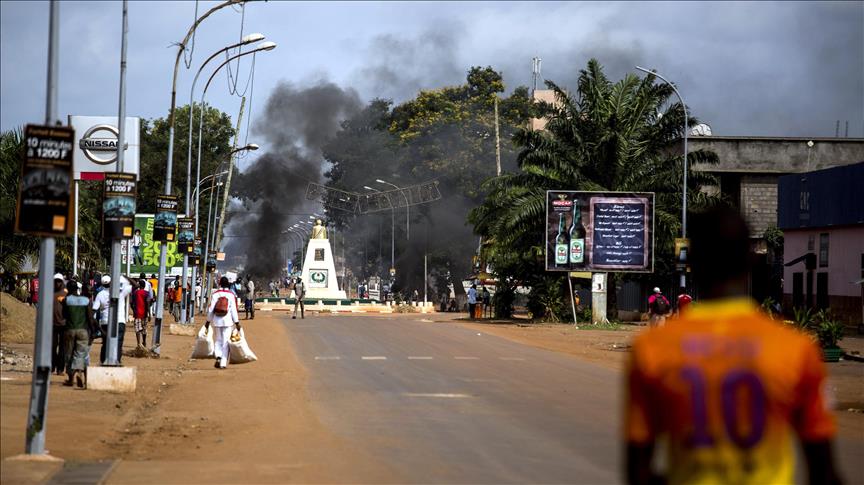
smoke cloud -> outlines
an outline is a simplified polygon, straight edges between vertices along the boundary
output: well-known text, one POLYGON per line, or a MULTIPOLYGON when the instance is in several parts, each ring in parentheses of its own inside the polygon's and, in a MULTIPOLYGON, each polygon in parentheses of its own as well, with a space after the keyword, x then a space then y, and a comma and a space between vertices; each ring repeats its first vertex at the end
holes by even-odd
POLYGON ((315 211, 320 211, 320 207, 304 199, 307 183, 321 181, 323 170, 322 148, 338 129, 342 121, 360 110, 362 102, 354 89, 344 89, 326 80, 321 80, 310 87, 300 87, 288 82, 281 82, 269 97, 264 112, 254 125, 254 133, 262 138, 268 151, 249 165, 239 177, 232 192, 243 201, 243 207, 225 232, 236 236, 228 240, 229 253, 246 257, 245 271, 257 278, 271 278, 278 275, 286 260, 286 251, 291 239, 282 233, 290 223, 315 211))

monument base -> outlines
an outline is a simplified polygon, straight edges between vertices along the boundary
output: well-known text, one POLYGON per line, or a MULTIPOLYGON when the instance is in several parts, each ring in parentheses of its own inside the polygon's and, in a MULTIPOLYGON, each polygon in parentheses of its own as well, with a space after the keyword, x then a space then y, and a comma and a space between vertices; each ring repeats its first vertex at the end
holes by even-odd
POLYGON ((302 270, 301 277, 306 287, 305 299, 347 299, 346 292, 339 289, 332 250, 328 239, 310 239, 302 270))

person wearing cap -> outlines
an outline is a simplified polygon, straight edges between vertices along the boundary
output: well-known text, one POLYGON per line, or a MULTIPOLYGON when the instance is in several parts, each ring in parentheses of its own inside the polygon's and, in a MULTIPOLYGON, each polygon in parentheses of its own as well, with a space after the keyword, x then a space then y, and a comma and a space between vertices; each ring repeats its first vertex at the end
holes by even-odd
MULTIPOLYGON (((98 311, 98 318, 103 337, 102 347, 100 353, 100 360, 104 365, 107 357, 108 327, 111 300, 110 293, 110 288, 113 283, 110 276, 105 275, 101 277, 102 289, 95 297, 92 305, 92 309, 98 311)), ((118 364, 122 359, 122 351, 125 334, 126 321, 128 312, 127 307, 127 301, 128 297, 131 292, 131 284, 126 278, 121 276, 118 301, 118 357, 118 364)))
POLYGON ((53 322, 52 335, 52 371, 58 375, 62 375, 65 369, 64 342, 65 327, 66 323, 63 314, 63 307, 62 303, 65 298, 67 293, 64 277, 60 272, 54 275, 53 285, 54 295, 52 318, 53 322))
POLYGON ((63 313, 66 323, 64 349, 66 364, 67 380, 64 384, 70 387, 76 383, 79 388, 86 389, 86 372, 91 343, 91 336, 95 331, 97 326, 91 311, 91 302, 88 291, 84 288, 79 296, 76 292, 80 283, 71 280, 67 286, 69 293, 63 301, 63 313))
POLYGON ((220 288, 211 295, 205 327, 209 330, 211 324, 214 329, 214 353, 216 360, 214 367, 221 369, 226 369, 229 359, 229 344, 233 325, 239 332, 240 324, 237 301, 236 297, 230 289, 231 284, 226 276, 222 276, 219 281, 220 288), (218 315, 214 313, 217 302, 224 298, 227 302, 227 311, 225 315, 218 315))
POLYGON ((662 293, 659 287, 655 287, 653 290, 653 294, 648 298, 649 320, 649 326, 654 327, 661 326, 665 323, 665 319, 670 310, 670 304, 667 298, 662 293))

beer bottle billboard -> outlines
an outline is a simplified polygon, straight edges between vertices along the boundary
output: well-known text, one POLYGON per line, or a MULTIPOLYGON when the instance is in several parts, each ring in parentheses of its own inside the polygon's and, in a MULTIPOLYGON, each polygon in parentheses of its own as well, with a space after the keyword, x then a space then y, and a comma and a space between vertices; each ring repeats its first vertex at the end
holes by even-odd
POLYGON ((569 263, 583 265, 584 264, 585 248, 585 242, 586 230, 582 222, 581 213, 581 205, 577 198, 574 203, 572 224, 569 233, 570 238, 569 263))

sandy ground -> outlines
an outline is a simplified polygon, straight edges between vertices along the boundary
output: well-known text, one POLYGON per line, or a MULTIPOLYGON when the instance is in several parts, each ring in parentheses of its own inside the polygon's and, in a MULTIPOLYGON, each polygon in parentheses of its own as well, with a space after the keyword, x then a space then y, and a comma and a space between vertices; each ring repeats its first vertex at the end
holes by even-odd
MULTIPOLYGON (((62 377, 54 376, 50 387, 47 450, 69 462, 122 459, 111 476, 111 483, 243 483, 399 482, 391 469, 330 433, 319 421, 309 403, 306 372, 295 357, 285 327, 268 312, 259 312, 255 321, 243 321, 250 344, 261 360, 231 367, 224 371, 213 369, 212 360, 187 360, 193 344, 192 336, 164 335, 162 359, 124 357, 124 365, 138 368, 138 389, 132 395, 79 390, 61 386, 62 377)), ((454 314, 437 314, 420 316, 433 325, 461 325, 532 346, 564 353, 610 369, 623 370, 631 340, 645 327, 625 325, 618 330, 577 329, 569 325, 521 325, 510 322, 475 323, 453 320, 454 314)), ((0 459, 23 453, 31 374, 4 365, 0 381, 0 459)), ((829 364, 830 382, 837 399, 838 421, 842 434, 864 437, 864 362, 829 364)), ((4 461, 1 483, 37 483, 57 465, 13 466, 4 461)), ((3 344, 21 353, 32 353, 32 344, 3 344)), ((126 351, 134 347, 134 333, 126 336, 126 351)), ((417 318, 417 315, 393 315, 389 318, 417 318)), ((98 343, 93 349, 93 362, 98 361, 98 343)))
MULTIPOLYGON (((214 369, 212 360, 188 361, 194 338, 167 334, 163 340, 163 358, 157 359, 123 357, 125 366, 137 366, 138 390, 130 394, 84 391, 61 386, 62 376, 51 377, 46 447, 52 455, 71 461, 124 460, 111 476, 118 483, 236 483, 239 476, 246 483, 307 482, 336 482, 358 474, 376 482, 392 481, 386 468, 330 434, 311 412, 306 395, 306 375, 289 348, 284 326, 262 311, 254 321, 243 321, 249 343, 261 360, 231 367, 223 371, 214 369), (159 459, 159 468, 143 463, 159 459)), ((3 371, 0 392, 0 457, 4 458, 24 452, 27 407, 29 402, 30 373, 3 371)), ((3 483, 11 483, 12 468, 7 461, 3 467, 3 483)), ((134 348, 134 336, 126 335, 126 350, 134 348)), ((98 360, 98 342, 92 353, 94 361, 98 360)), ((25 350, 28 345, 13 345, 25 350)))

